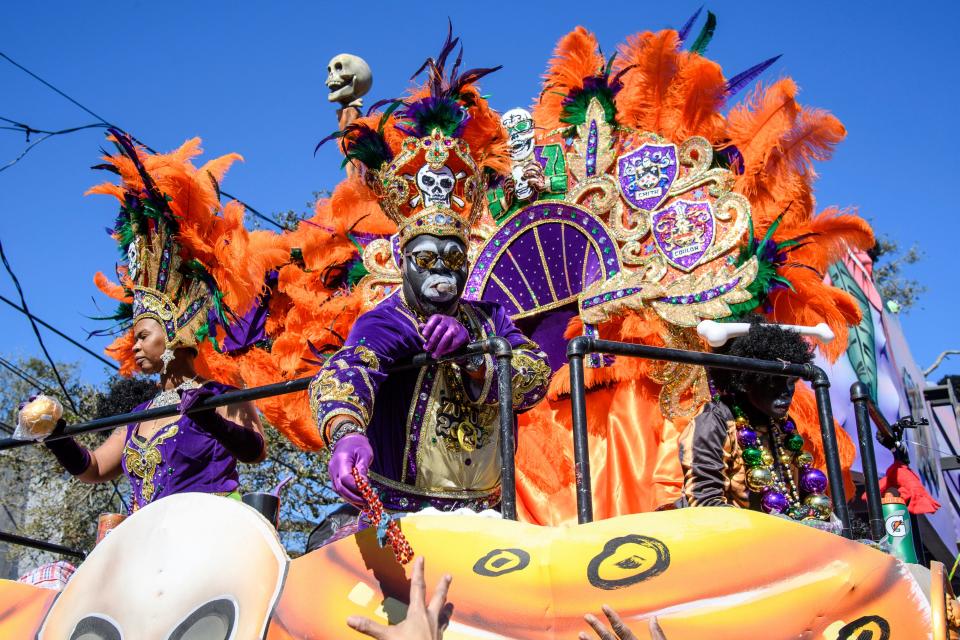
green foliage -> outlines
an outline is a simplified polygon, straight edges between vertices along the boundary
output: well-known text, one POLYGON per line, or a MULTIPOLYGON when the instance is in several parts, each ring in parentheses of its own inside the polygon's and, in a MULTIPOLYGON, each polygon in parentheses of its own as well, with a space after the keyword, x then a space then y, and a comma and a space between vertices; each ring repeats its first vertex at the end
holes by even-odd
MULTIPOLYGON (((93 546, 97 518, 100 513, 121 511, 122 507, 112 484, 88 485, 75 481, 61 469, 52 455, 41 446, 32 445, 0 452, 0 506, 4 516, 3 528, 21 535, 62 544, 72 548, 89 549, 93 546)), ((0 370, 0 404, 3 422, 12 425, 16 423, 16 410, 20 402, 41 391, 61 398, 67 422, 75 422, 95 414, 98 394, 97 389, 80 381, 78 367, 72 364, 57 364, 68 390, 79 408, 80 416, 71 411, 69 403, 56 391, 57 384, 51 368, 44 361, 34 358, 18 359, 14 364, 41 385, 40 389, 6 369, 0 370)), ((36 566, 59 558, 49 554, 11 545, 7 550, 6 577, 27 571, 36 566)), ((87 447, 96 447, 106 438, 106 434, 92 434, 78 439, 87 447)))
POLYGON ((916 245, 912 245, 908 250, 902 251, 898 242, 887 236, 880 236, 871 253, 874 263, 873 279, 884 301, 891 301, 897 304, 902 312, 908 311, 917 305, 926 287, 917 280, 906 275, 907 268, 922 260, 922 253, 916 245))

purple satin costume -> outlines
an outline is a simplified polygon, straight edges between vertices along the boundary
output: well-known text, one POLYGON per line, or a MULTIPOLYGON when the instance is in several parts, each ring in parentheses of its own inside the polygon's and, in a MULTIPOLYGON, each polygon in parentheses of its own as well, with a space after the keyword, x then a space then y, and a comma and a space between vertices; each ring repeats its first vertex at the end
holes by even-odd
MULTIPOLYGON (((121 458, 123 469, 132 487, 132 511, 136 510, 155 500, 174 494, 186 492, 215 493, 228 494, 240 488, 235 458, 220 442, 197 426, 189 416, 180 416, 179 420, 162 428, 149 439, 142 438, 135 433, 138 424, 131 424, 126 426, 126 444, 121 458)), ((210 381, 207 385, 219 394, 233 389, 233 387, 210 381)), ((136 411, 148 407, 149 402, 138 406, 136 411)))
MULTIPOLYGON (((395 364, 402 364, 423 351, 424 340, 418 329, 421 322, 397 292, 357 319, 342 349, 330 357, 310 387, 311 406, 321 430, 334 417, 346 414, 365 426, 375 455, 369 478, 387 509, 411 512, 430 505, 445 511, 467 506, 476 510, 495 507, 500 501, 498 397, 493 357, 485 355, 485 379, 472 384, 456 363, 445 363, 392 374, 385 373, 395 364)), ((528 409, 545 397, 550 374, 546 355, 516 328, 500 304, 462 301, 457 318, 469 331, 471 342, 498 335, 507 339, 513 347, 513 403, 516 411, 528 409)))

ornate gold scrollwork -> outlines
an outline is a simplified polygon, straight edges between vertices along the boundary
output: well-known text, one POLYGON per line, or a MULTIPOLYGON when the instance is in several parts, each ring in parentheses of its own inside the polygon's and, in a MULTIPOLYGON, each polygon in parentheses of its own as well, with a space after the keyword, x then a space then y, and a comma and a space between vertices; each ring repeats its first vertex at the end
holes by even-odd
POLYGON ((713 211, 716 219, 723 222, 732 222, 731 226, 727 228, 722 237, 718 237, 702 258, 702 262, 708 262, 725 253, 738 244, 748 228, 748 223, 751 213, 749 201, 739 193, 727 192, 721 196, 713 205, 713 211))
POLYGON ((365 308, 371 308, 384 297, 384 287, 397 286, 402 282, 401 272, 394 259, 391 243, 388 239, 377 239, 368 244, 363 251, 363 264, 368 273, 358 284, 365 308))
POLYGON ((709 188, 711 196, 718 197, 732 188, 734 180, 734 176, 729 170, 721 168, 710 169, 713 159, 713 148, 705 138, 698 136, 694 136, 685 141, 678 150, 678 158, 681 164, 689 168, 688 172, 682 179, 678 178, 670 188, 669 195, 673 196, 678 195, 704 184, 712 183, 709 188))
POLYGON ((635 244, 640 248, 638 241, 645 237, 650 231, 650 222, 647 214, 624 206, 623 201, 618 198, 615 204, 610 211, 609 215, 608 224, 616 240, 624 245, 621 251, 625 263, 638 265, 625 255, 628 249, 628 245, 635 244))
MULTIPOLYGON (((667 419, 689 416, 696 412, 700 406, 709 400, 709 391, 705 369, 701 366, 669 362, 657 361, 651 369, 649 378, 662 385, 659 397, 660 410, 667 419)), ((670 326, 664 337, 666 347, 694 351, 703 351, 703 345, 694 329, 670 326)))
POLYGON ((577 183, 568 194, 567 201, 583 206, 589 210, 598 217, 602 217, 619 202, 619 194, 616 181, 612 176, 605 174, 585 179, 577 183))

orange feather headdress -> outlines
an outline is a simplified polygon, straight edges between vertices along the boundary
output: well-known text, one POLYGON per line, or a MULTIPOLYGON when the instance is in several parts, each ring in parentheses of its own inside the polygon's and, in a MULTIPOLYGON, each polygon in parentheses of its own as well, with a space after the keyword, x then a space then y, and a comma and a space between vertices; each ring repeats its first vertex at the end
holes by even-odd
MULTIPOLYGON (((124 330, 141 318, 154 318, 165 328, 167 350, 185 347, 194 349, 211 334, 210 318, 225 324, 228 316, 248 311, 262 291, 264 271, 279 254, 243 229, 243 207, 234 201, 220 207, 218 183, 239 154, 230 154, 214 159, 197 169, 190 160, 201 152, 199 139, 194 138, 169 154, 150 153, 138 147, 128 135, 111 129, 111 138, 119 152, 104 158, 107 164, 99 166, 120 175, 121 184, 105 183, 91 188, 88 193, 113 195, 122 204, 113 233, 121 251, 123 264, 117 267, 120 284, 111 283, 102 273, 95 274, 94 283, 107 295, 122 304, 113 317, 124 330), (249 251, 254 244, 261 248, 256 252, 249 251)), ((125 332, 106 351, 120 362, 123 374, 133 373, 130 332, 125 332)))

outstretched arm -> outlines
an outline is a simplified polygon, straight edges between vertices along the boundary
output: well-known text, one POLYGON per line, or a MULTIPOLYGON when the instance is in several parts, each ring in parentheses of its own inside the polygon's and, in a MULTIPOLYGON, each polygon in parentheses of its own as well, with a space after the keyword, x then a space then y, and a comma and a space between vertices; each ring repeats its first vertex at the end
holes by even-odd
MULTIPOLYGON (((102 483, 115 479, 122 471, 121 458, 125 442, 125 428, 117 428, 105 442, 92 452, 81 445, 73 438, 68 438, 44 442, 45 447, 51 451, 66 471, 86 483, 102 483)), ((63 430, 66 424, 62 420, 55 433, 63 430)))

